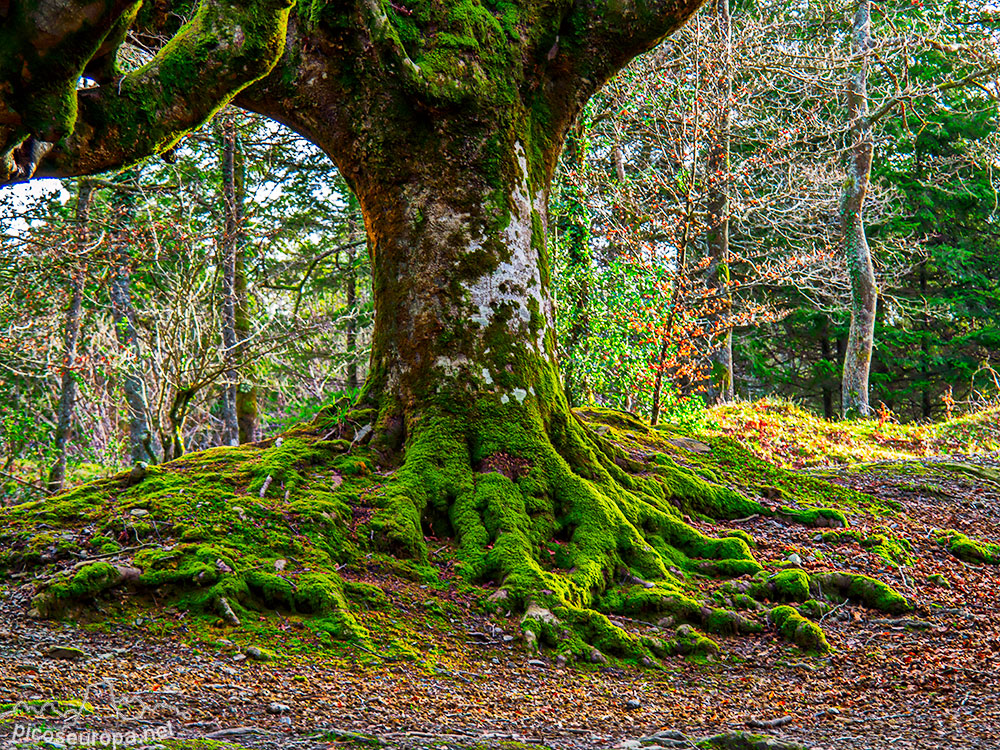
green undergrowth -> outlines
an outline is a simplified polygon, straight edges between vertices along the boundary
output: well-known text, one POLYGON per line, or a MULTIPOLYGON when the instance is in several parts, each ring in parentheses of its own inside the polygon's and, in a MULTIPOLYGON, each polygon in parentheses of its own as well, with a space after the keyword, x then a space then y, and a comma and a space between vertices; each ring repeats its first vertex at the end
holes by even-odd
MULTIPOLYGON (((548 453, 494 454, 471 460, 442 436, 409 447, 405 465, 383 466, 375 449, 363 446, 357 438, 373 415, 350 412, 355 439, 323 440, 332 430, 299 428, 274 441, 191 454, 176 461, 92 482, 55 497, 0 510, 0 565, 8 574, 40 580, 31 604, 36 616, 113 623, 144 621, 147 630, 181 631, 208 643, 275 643, 277 652, 359 649, 362 660, 436 660, 434 641, 418 634, 452 631, 472 612, 513 619, 523 645, 599 666, 612 657, 648 666, 673 655, 711 659, 729 637, 771 630, 808 652, 830 647, 816 622, 833 602, 849 601, 888 612, 906 612, 912 604, 881 582, 852 574, 775 570, 757 560, 753 536, 727 527, 726 520, 762 514, 786 524, 844 528, 853 514, 871 511, 874 500, 818 479, 770 466, 727 437, 702 445, 617 412, 589 408, 581 413, 598 439, 573 445, 605 470, 583 478, 548 453), (705 583, 720 578, 730 582, 710 596, 705 583), (689 519, 711 525, 711 534, 697 530, 689 519), (547 494, 555 476, 560 483, 554 499, 547 494), (605 497, 622 509, 611 515, 605 497)), ((887 550, 899 540, 880 541, 887 550)))

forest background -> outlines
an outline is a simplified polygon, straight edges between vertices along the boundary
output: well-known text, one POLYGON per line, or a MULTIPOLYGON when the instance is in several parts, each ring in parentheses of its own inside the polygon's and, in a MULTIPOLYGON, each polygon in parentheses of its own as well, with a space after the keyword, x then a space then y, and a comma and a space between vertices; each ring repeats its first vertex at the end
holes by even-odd
MULTIPOLYGON (((563 376, 573 404, 595 403, 682 425, 710 420, 706 405, 767 395, 793 399, 829 419, 877 413, 881 420, 926 421, 989 405, 1000 396, 1000 155, 996 11, 989 3, 896 1, 847 13, 840 3, 716 1, 654 51, 638 59, 588 103, 565 150, 552 203, 551 231, 563 376), (866 283, 873 311, 867 403, 849 403, 842 383, 866 283), (851 262, 848 214, 862 227, 872 266, 851 262), (871 176, 859 205, 849 199, 867 149, 871 176)), ((344 396, 355 396, 367 369, 372 311, 364 226, 357 203, 334 167, 317 148, 270 121, 232 109, 166 155, 108 177, 35 183, 30 191, 5 190, 0 222, 0 482, 6 502, 23 499, 139 461, 160 462, 200 448, 249 441, 278 432, 344 396)), ((140 46, 125 47, 135 66, 147 58, 140 46)))

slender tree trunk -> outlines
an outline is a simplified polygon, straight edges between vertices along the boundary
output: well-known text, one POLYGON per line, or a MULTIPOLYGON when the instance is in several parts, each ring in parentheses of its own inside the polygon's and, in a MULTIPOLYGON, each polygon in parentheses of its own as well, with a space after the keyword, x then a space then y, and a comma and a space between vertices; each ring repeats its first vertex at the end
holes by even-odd
MULTIPOLYGON (((114 269, 109 287, 112 315, 118 342, 124 353, 122 382, 129 419, 129 446, 131 461, 157 463, 162 455, 157 437, 150 428, 149 409, 142 369, 142 352, 135 325, 135 312, 130 291, 132 259, 127 241, 121 230, 113 232, 111 243, 111 260, 114 269)), ((126 191, 114 191, 111 206, 122 215, 112 217, 112 222, 123 221, 125 216, 131 209, 132 199, 126 191)))
POLYGON ((83 290, 86 275, 85 260, 90 236, 89 229, 89 214, 93 185, 84 179, 78 186, 78 196, 76 208, 77 252, 79 256, 79 265, 75 265, 72 272, 73 282, 70 302, 65 321, 63 363, 61 373, 61 395, 58 411, 55 438, 56 460, 48 477, 48 488, 52 493, 61 490, 64 486, 67 463, 67 450, 72 428, 73 414, 77 391, 74 370, 80 326, 83 290))
POLYGON ((347 354, 347 387, 353 391, 357 389, 360 383, 359 374, 359 364, 357 354, 357 288, 358 284, 357 273, 357 256, 353 239, 356 229, 354 213, 357 207, 356 199, 352 194, 348 201, 348 208, 351 213, 348 223, 348 235, 353 241, 348 244, 347 253, 348 267, 346 277, 346 305, 349 317, 345 329, 345 350, 347 354))
POLYGON ((833 355, 832 348, 830 344, 828 320, 824 316, 820 328, 819 333, 821 348, 821 356, 823 364, 821 386, 824 412, 824 416, 828 421, 835 417, 834 407, 834 392, 829 381, 830 376, 827 370, 828 363, 835 367, 836 362, 831 362, 833 355))
POLYGON ((923 419, 930 420, 932 413, 932 400, 930 387, 931 365, 931 357, 930 344, 931 328, 927 303, 928 283, 927 262, 925 259, 920 265, 919 278, 920 288, 925 307, 921 316, 919 329, 921 346, 921 356, 919 370, 923 382, 921 390, 921 412, 923 419))
POLYGON ((872 45, 870 22, 870 0, 859 0, 854 20, 852 50, 858 61, 849 79, 847 97, 850 141, 847 153, 847 175, 842 202, 843 249, 851 285, 851 320, 847 348, 844 360, 842 391, 842 409, 845 416, 868 416, 871 411, 869 401, 869 383, 878 292, 864 220, 864 207, 872 169, 873 145, 871 125, 868 118, 867 80, 868 76, 868 54, 872 45))
POLYGON ((224 118, 221 129, 222 149, 221 165, 224 221, 221 242, 222 268, 222 330, 223 358, 227 363, 223 383, 223 445, 239 445, 240 439, 237 412, 237 396, 239 388, 239 376, 235 364, 237 357, 236 308, 236 272, 242 209, 238 201, 236 182, 237 129, 232 114, 224 118))
POLYGON ((235 277, 235 324, 237 347, 237 354, 243 363, 241 371, 242 375, 236 391, 236 411, 240 443, 254 442, 260 439, 259 398, 259 389, 257 385, 257 370, 254 363, 247 361, 246 351, 251 333, 251 313, 246 268, 246 244, 241 242, 236 256, 235 277))
POLYGON ((227 116, 222 125, 222 157, 221 162, 224 220, 221 248, 223 275, 222 326, 223 357, 230 363, 224 374, 223 405, 223 444, 236 445, 257 440, 259 436, 258 390, 253 381, 255 368, 245 360, 251 320, 247 286, 245 250, 245 163, 234 116, 227 116))
POLYGON ((706 236, 709 264, 707 270, 709 288, 715 292, 714 303, 708 321, 712 338, 711 367, 707 394, 709 403, 726 403, 734 398, 731 313, 733 305, 729 264, 729 194, 731 174, 730 153, 733 85, 732 80, 732 29, 729 0, 712 0, 713 19, 710 28, 711 43, 714 48, 708 72, 713 111, 710 129, 706 179, 708 187, 707 207, 708 227, 706 236))
POLYGON ((592 285, 592 260, 590 244, 590 219, 584 191, 581 184, 587 144, 586 125, 580 122, 567 138, 565 162, 572 172, 568 177, 564 190, 565 207, 561 223, 561 239, 565 243, 567 255, 568 297, 564 302, 569 308, 569 326, 567 330, 563 365, 566 393, 571 405, 578 405, 592 401, 586 370, 586 359, 589 349, 589 320, 590 292, 592 285))
MULTIPOLYGON (((683 303, 681 291, 686 281, 687 268, 686 263, 688 246, 691 239, 695 208, 695 189, 699 179, 699 160, 694 160, 688 181, 682 225, 676 243, 678 250, 674 281, 668 306, 668 315, 662 339, 656 367, 653 387, 650 422, 655 427, 659 422, 664 376, 669 353, 673 343, 674 325, 679 305, 683 303)), ((696 45, 694 56, 694 78, 698 86, 693 106, 692 127, 691 138, 687 145, 696 153, 701 149, 702 130, 701 123, 702 114, 701 103, 702 99, 701 88, 702 64, 700 45, 696 45)))

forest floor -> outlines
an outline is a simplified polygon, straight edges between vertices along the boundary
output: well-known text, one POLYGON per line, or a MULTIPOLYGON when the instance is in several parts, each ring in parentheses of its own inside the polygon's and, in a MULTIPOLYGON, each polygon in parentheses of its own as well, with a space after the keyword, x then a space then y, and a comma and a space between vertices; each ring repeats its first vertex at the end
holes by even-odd
MULTIPOLYGON (((549 656, 525 652, 516 616, 486 618, 475 610, 457 587, 435 589, 374 570, 371 575, 395 602, 390 626, 413 630, 414 653, 406 659, 374 649, 284 650, 275 658, 224 638, 208 643, 150 616, 107 626, 37 621, 24 616, 32 583, 7 580, 0 589, 0 747, 62 747, 112 743, 187 749, 388 747, 455 748, 681 748, 718 733, 747 730, 813 748, 1000 748, 1000 701, 996 663, 1000 655, 1000 591, 996 566, 963 562, 939 543, 935 529, 953 529, 979 539, 1000 541, 1000 453, 933 456, 814 469, 830 480, 875 497, 899 509, 889 517, 852 517, 857 540, 763 516, 725 523, 757 539, 755 554, 762 563, 787 561, 794 554, 805 571, 836 568, 881 578, 918 603, 915 611, 900 619, 860 607, 835 607, 820 621, 834 649, 825 656, 806 656, 768 632, 720 638, 717 658, 694 661, 678 656, 666 658, 660 671, 621 664, 559 667, 549 656), (865 541, 879 533, 910 541, 905 563, 894 565, 865 541), (440 616, 424 618, 429 607, 440 616)), ((437 565, 449 568, 450 547, 443 541, 435 551, 437 565)), ((278 637, 301 626, 291 619, 276 623, 278 637)), ((695 520, 705 534, 719 529, 695 520)))

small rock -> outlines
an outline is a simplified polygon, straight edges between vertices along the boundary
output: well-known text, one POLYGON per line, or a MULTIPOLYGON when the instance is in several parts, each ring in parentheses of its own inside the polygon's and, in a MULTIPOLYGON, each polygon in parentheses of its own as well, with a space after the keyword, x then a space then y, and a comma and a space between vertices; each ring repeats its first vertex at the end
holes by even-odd
POLYGON ((291 709, 288 705, 277 702, 272 702, 267 707, 267 713, 275 715, 282 715, 290 713, 291 709))
POLYGON ((277 559, 274 563, 274 567, 275 571, 280 572, 286 568, 287 562, 285 559, 277 559))
POLYGON ((529 659, 527 663, 529 666, 545 668, 547 666, 546 662, 539 659, 529 659))
POLYGON ((591 651, 590 655, 590 659, 591 663, 596 664, 607 664, 608 660, 606 656, 597 649, 596 648, 591 651))
POLYGON ((800 566, 802 562, 801 557, 795 553, 791 553, 786 557, 786 561, 793 565, 800 566))
POLYGON ((236 645, 230 640, 222 638, 217 640, 217 645, 225 649, 231 649, 236 645))
POLYGON ((239 662, 243 661, 247 659, 247 655, 245 654, 240 653, 232 655, 233 661, 238 662, 239 662))
POLYGON ((662 628, 670 628, 674 626, 675 620, 673 616, 666 616, 657 621, 657 625, 662 628))
POLYGON ((49 658, 71 660, 80 660, 88 658, 88 654, 79 648, 71 647, 64 647, 57 646, 46 649, 42 654, 49 658))
POLYGON ((149 515, 149 511, 145 509, 141 508, 135 508, 130 511, 130 514, 134 517, 143 517, 149 515))
POLYGON ((682 437, 676 438, 668 438, 667 442, 684 450, 698 454, 707 454, 711 452, 711 447, 707 444, 693 439, 682 437))
POLYGON ((510 643, 514 641, 515 637, 511 635, 504 635, 501 640, 505 643, 510 643))
POLYGON ((642 705, 638 699, 633 698, 626 701, 625 707, 630 710, 638 710, 642 705))
POLYGON ((270 652, 255 646, 251 646, 245 649, 245 653, 246 657, 252 660, 260 662, 268 662, 273 660, 274 656, 270 652))
POLYGON ((555 657, 555 665, 560 668, 567 666, 568 662, 566 655, 560 654, 555 657))
POLYGON ((500 660, 498 658, 494 657, 491 659, 491 663, 495 665, 499 665, 500 664, 500 660))
POLYGON ((829 707, 826 709, 826 713, 832 715, 840 715, 841 713, 840 709, 839 709, 835 707, 829 707))

